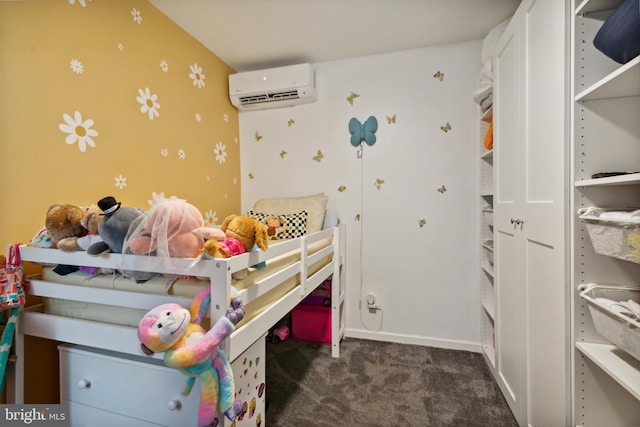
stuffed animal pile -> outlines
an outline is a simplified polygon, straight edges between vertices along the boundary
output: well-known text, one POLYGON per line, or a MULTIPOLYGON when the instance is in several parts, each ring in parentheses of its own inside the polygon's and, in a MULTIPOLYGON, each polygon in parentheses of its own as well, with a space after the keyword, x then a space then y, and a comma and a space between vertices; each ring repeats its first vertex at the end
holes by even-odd
MULTIPOLYGON (((150 210, 145 213, 138 209, 124 206, 112 196, 106 196, 90 207, 86 208, 70 204, 55 204, 49 208, 46 218, 46 232, 47 246, 57 248, 67 252, 83 250, 94 257, 109 253, 161 256, 164 268, 173 268, 171 260, 177 258, 192 258, 198 260, 204 255, 216 258, 227 258, 257 249, 266 250, 268 246, 268 227, 250 216, 230 215, 226 217, 220 229, 204 226, 204 219, 198 208, 182 199, 154 194, 150 210)), ((155 273, 136 271, 121 271, 126 277, 130 277, 141 283, 153 277, 155 273)), ((235 279, 245 278, 248 272, 244 269, 232 274, 235 279)), ((184 274, 164 274, 169 277, 189 277, 184 274)))

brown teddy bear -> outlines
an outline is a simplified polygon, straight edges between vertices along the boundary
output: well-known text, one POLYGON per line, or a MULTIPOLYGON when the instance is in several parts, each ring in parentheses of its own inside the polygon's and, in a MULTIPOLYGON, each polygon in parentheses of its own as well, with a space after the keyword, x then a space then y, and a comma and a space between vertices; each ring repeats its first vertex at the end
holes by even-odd
POLYGON ((51 239, 51 246, 56 249, 60 241, 66 238, 78 237, 82 237, 88 234, 88 230, 81 224, 85 214, 85 210, 78 206, 71 204, 54 204, 49 207, 46 214, 45 227, 51 239))
MULTIPOLYGON (((267 226, 263 223, 259 222, 253 218, 248 216, 230 215, 225 218, 221 228, 227 239, 234 239, 241 243, 243 249, 247 252, 253 250, 255 246, 265 251, 268 246, 267 226)), ((205 244, 205 249, 211 254, 209 249, 214 248, 219 241, 215 239, 210 239, 205 244)), ((238 254, 234 253, 227 256, 238 254)))
POLYGON ((83 219, 81 220, 81 224, 88 232, 88 234, 84 236, 74 236, 61 239, 58 243, 57 247, 61 250, 66 252, 79 251, 86 251, 89 246, 94 243, 102 239, 99 235, 98 226, 102 218, 101 211, 95 204, 86 209, 83 219))
MULTIPOLYGON (((262 250, 266 250, 268 246, 267 226, 251 217, 246 216, 231 215, 225 218, 221 228, 226 237, 222 240, 212 239, 207 240, 204 245, 205 251, 211 256, 215 258, 226 258, 253 250, 256 246, 262 250)), ((233 274, 233 278, 240 279, 246 277, 247 273, 246 269, 237 272, 233 274)))

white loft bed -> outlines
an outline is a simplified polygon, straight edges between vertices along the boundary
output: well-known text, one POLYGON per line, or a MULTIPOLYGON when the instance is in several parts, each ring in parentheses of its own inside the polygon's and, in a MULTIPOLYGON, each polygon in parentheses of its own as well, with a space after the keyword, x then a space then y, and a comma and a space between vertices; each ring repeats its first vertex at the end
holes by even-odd
MULTIPOLYGON (((170 269, 163 268, 159 257, 115 254, 98 257, 89 256, 84 252, 67 253, 56 249, 39 248, 22 245, 20 249, 21 260, 46 265, 58 264, 163 273, 189 275, 207 279, 203 284, 211 286, 210 318, 214 321, 225 314, 231 297, 231 286, 237 284, 232 279, 232 273, 265 261, 268 269, 270 262, 280 267, 244 289, 237 288, 247 308, 247 315, 223 346, 230 360, 236 359, 325 280, 332 278, 332 357, 339 357, 339 343, 344 334, 344 303, 345 275, 343 270, 344 258, 344 224, 301 237, 272 244, 267 251, 254 251, 229 258, 203 259, 191 266, 193 259, 174 259, 170 269), (260 301, 288 281, 290 288, 252 313, 249 309, 253 302, 260 301), (285 263, 278 262, 284 257, 291 257, 285 263)), ((47 313, 43 304, 21 310, 16 333, 16 353, 14 403, 24 403, 24 336, 28 335, 73 344, 139 356, 139 345, 136 327, 47 313)), ((139 292, 130 289, 124 290, 61 283, 40 278, 31 278, 29 294, 51 299, 76 301, 145 311, 167 302, 176 302, 188 308, 193 297, 139 292)), ((254 273, 262 269, 251 269, 254 273)))

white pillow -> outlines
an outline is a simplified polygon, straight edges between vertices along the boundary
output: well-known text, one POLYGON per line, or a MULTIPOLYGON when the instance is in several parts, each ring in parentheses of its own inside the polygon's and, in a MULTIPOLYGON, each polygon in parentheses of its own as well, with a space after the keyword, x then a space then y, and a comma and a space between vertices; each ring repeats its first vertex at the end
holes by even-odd
POLYGON ((307 233, 313 233, 322 230, 328 196, 322 193, 312 195, 299 197, 258 199, 254 204, 253 211, 258 212, 280 215, 287 215, 305 210, 308 212, 307 223, 307 233))
POLYGON ((329 210, 327 210, 325 214, 325 216, 323 226, 323 230, 326 229, 338 226, 340 222, 339 223, 339 218, 337 214, 336 213, 329 210))

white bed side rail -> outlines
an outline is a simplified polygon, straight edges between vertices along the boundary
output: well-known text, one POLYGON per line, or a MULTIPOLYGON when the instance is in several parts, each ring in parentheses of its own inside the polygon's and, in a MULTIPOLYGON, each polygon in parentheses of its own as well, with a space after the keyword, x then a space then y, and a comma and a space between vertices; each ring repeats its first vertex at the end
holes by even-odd
POLYGON ((328 229, 297 239, 277 244, 272 248, 277 249, 276 255, 270 252, 270 247, 266 254, 270 258, 290 252, 293 250, 300 250, 300 259, 270 275, 263 278, 250 287, 239 291, 241 297, 246 304, 264 295, 278 286, 286 280, 290 279, 299 274, 300 274, 300 293, 305 295, 315 288, 307 289, 307 281, 309 277, 308 269, 335 251, 335 241, 332 240, 331 244, 308 255, 310 245, 333 235, 333 229, 328 229))
POLYGON ((123 307, 149 310, 159 305, 167 303, 177 303, 187 307, 191 304, 193 298, 164 294, 155 294, 109 289, 88 287, 79 285, 64 284, 37 279, 30 279, 29 295, 52 298, 108 305, 123 307))

